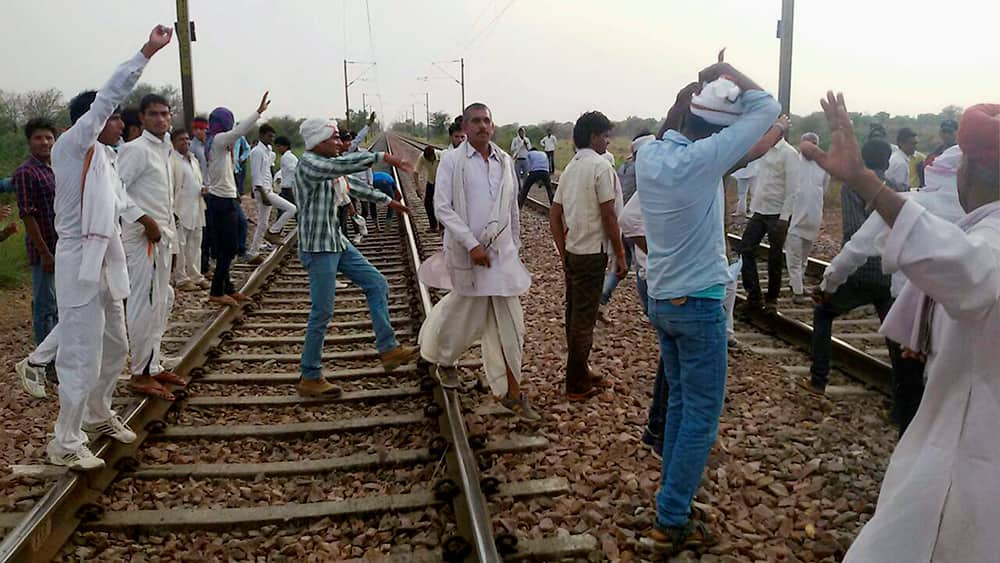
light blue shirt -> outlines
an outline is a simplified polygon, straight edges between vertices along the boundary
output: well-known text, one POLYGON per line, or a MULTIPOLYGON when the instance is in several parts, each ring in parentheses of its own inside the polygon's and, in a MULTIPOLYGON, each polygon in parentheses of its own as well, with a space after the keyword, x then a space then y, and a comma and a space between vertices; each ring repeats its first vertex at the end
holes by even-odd
POLYGON ((736 122, 710 137, 693 142, 674 130, 667 131, 662 139, 647 143, 638 150, 636 161, 637 190, 640 194, 648 247, 647 278, 649 297, 661 300, 690 296, 732 281, 725 252, 724 227, 724 199, 720 185, 723 175, 746 155, 752 147, 773 124, 782 109, 772 96, 762 91, 748 91, 743 94, 744 113, 736 122))
POLYGON ((248 159, 251 149, 249 144, 245 137, 241 136, 233 146, 233 155, 234 171, 237 175, 242 172, 244 167, 243 163, 248 159))
POLYGON ((533 150, 527 153, 527 156, 529 168, 529 172, 540 171, 549 171, 549 165, 548 156, 543 151, 533 150))

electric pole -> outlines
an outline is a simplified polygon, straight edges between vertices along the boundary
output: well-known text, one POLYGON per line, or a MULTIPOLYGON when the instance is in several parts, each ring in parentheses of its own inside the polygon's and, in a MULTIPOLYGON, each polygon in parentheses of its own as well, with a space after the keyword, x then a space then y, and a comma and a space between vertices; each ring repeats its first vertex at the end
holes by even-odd
POLYGON ((778 23, 778 37, 780 41, 779 80, 779 101, 785 114, 790 114, 790 97, 791 81, 794 13, 794 0, 782 0, 782 10, 781 19, 778 23))
POLYGON ((429 93, 425 92, 425 97, 426 123, 425 121, 426 129, 426 137, 429 143, 431 136, 430 130, 430 126, 429 97, 429 93))
POLYGON ((348 69, 348 61, 344 58, 344 75, 345 97, 345 119, 346 117, 345 128, 350 131, 350 119, 349 96, 348 69))
POLYGON ((464 57, 460 59, 460 67, 461 65, 460 75, 461 95, 462 105, 460 113, 464 112, 466 106, 465 99, 465 92, 464 69, 464 57))
POLYGON ((183 120, 185 128, 189 128, 194 118, 195 107, 194 102, 191 51, 191 43, 194 39, 193 34, 194 28, 193 23, 189 22, 188 4, 187 0, 176 0, 177 21, 175 27, 178 39, 183 107, 183 120))

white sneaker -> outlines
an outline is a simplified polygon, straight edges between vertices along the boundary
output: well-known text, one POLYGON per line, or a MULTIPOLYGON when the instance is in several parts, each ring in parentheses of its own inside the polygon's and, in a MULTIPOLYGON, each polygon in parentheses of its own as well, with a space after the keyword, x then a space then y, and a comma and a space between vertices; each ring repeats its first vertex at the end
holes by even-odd
POLYGON ((348 282, 338 280, 335 284, 335 289, 345 289, 350 286, 348 282))
POLYGON ((363 235, 360 234, 358 235, 352 239, 352 244, 356 246, 360 245, 363 240, 363 235))
POLYGON ((47 394, 45 388, 45 366, 38 366, 32 365, 27 358, 25 358, 15 365, 15 370, 25 391, 34 397, 39 399, 46 398, 47 394))
POLYGON ((120 416, 116 415, 102 422, 94 424, 84 424, 82 429, 86 432, 90 432, 97 433, 108 436, 119 442, 127 444, 134 442, 137 438, 136 434, 126 425, 120 416))
POLYGON ((67 467, 71 469, 87 471, 104 467, 105 463, 102 459, 94 455, 86 445, 82 445, 74 452, 62 455, 55 454, 53 451, 53 443, 49 443, 47 449, 48 459, 51 464, 67 467))

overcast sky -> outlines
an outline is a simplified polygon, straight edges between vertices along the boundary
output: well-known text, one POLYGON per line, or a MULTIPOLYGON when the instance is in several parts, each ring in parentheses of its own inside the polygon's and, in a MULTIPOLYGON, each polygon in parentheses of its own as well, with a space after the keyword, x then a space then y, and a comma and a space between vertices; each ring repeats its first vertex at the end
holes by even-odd
MULTIPOLYGON (((343 59, 378 62, 351 87, 351 106, 359 109, 363 92, 388 121, 414 110, 423 122, 425 91, 430 94, 430 110, 457 113, 461 103, 459 86, 430 63, 465 57, 466 101, 486 101, 498 122, 573 121, 581 112, 597 108, 612 118, 663 116, 679 89, 714 59, 719 47, 727 47, 727 59, 776 95, 779 41, 774 37, 781 0, 716 0, 709 2, 670 0, 190 0, 190 14, 197 27, 197 42, 192 46, 197 111, 204 113, 219 105, 231 106, 238 118, 252 111, 264 89, 272 93, 271 115, 340 116, 344 113, 343 59), (418 76, 445 77, 420 82, 418 76)), ((920 0, 800 0, 796 5, 792 111, 801 115, 818 109, 818 99, 827 88, 844 90, 851 110, 897 114, 935 113, 948 104, 964 105, 1000 99, 1000 73, 996 72, 996 37, 1000 3, 969 0, 926 1, 920 0)), ((154 24, 175 22, 175 0, 39 0, 6 4, 0 63, 0 89, 18 91, 56 87, 68 96, 103 83, 115 66, 140 47, 154 24)), ((155 84, 180 84, 176 42, 152 60, 141 80, 155 84)), ((350 65, 351 80, 365 72, 365 65, 350 65)), ((443 63, 445 70, 458 77, 459 64, 443 63)))

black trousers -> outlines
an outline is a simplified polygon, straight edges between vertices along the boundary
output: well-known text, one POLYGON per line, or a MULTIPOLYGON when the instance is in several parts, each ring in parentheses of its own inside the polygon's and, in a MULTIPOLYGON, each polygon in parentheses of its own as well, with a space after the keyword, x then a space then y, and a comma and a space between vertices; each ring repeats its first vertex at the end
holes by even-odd
POLYGON ((593 343, 593 334, 596 323, 608 257, 606 253, 579 255, 566 252, 564 262, 566 281, 565 325, 567 342, 566 385, 565 389, 567 393, 585 393, 593 386, 588 367, 588 362, 593 343))
POLYGON ((518 196, 518 207, 523 207, 529 193, 534 184, 541 182, 544 186, 546 190, 550 204, 550 206, 553 202, 554 196, 554 189, 552 185, 549 172, 542 170, 536 170, 529 173, 520 188, 518 196))
POLYGON ((546 151, 546 154, 548 158, 549 162, 549 171, 550 173, 554 172, 554 159, 555 151, 546 151))
POLYGON ((435 183, 428 182, 425 187, 425 191, 423 201, 424 208, 428 218, 430 229, 435 231, 439 229, 439 224, 436 218, 434 207, 434 203, 435 183))
POLYGON ((779 215, 763 215, 755 212, 748 222, 743 234, 739 251, 743 259, 742 272, 743 283, 746 291, 748 301, 759 303, 762 295, 756 263, 756 253, 761 242, 766 234, 770 245, 767 262, 768 266, 768 280, 769 284, 767 295, 768 301, 777 301, 781 287, 782 268, 784 263, 783 252, 787 226, 787 222, 779 222, 779 215))
POLYGON ((901 345, 887 339, 893 371, 892 390, 893 405, 890 414, 893 423, 897 425, 901 436, 916 414, 924 391, 924 376, 925 362, 912 358, 903 358, 901 345))
POLYGON ((208 194, 207 199, 207 210, 209 219, 212 251, 216 260, 216 268, 213 277, 210 295, 215 296, 228 295, 234 293, 235 289, 230 278, 230 266, 238 251, 239 215, 239 200, 235 198, 224 198, 208 194))
POLYGON ((214 256, 212 249, 212 229, 211 218, 206 202, 205 219, 206 223, 203 229, 203 234, 201 250, 201 272, 204 273, 209 271, 210 265, 210 261, 214 256))

